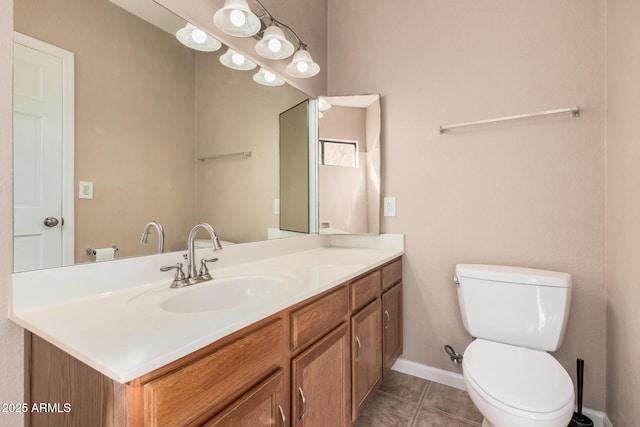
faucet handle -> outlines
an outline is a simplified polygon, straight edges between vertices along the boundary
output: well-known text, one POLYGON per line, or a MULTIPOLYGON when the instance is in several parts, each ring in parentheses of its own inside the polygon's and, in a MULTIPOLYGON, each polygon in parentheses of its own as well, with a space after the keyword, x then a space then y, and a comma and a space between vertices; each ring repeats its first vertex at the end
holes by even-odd
POLYGON ((183 264, 179 261, 176 265, 166 266, 160 267, 160 271, 164 272, 169 271, 173 269, 177 269, 175 274, 174 279, 170 287, 173 288, 180 287, 184 286, 188 284, 184 271, 182 270, 183 264))
POLYGON ((210 280, 213 278, 212 277, 209 272, 206 264, 209 262, 217 262, 219 258, 215 258, 207 259, 203 258, 200 262, 201 266, 200 265, 199 276, 202 280, 210 280))

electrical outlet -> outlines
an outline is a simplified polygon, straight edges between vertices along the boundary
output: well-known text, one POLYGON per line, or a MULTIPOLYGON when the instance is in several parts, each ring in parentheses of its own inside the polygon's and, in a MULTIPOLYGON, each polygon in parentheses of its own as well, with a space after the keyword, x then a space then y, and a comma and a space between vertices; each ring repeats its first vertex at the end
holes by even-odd
POLYGON ((394 197, 384 197, 384 206, 383 208, 384 216, 396 216, 396 198, 394 197))

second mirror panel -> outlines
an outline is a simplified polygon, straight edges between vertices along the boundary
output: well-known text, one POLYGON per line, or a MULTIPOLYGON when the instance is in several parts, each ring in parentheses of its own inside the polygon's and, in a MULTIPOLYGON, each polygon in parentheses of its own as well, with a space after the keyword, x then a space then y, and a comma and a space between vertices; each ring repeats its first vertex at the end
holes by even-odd
POLYGON ((321 97, 319 101, 318 194, 319 230, 320 234, 379 234, 380 214, 380 128, 381 123, 380 106, 380 95, 368 95, 321 97))

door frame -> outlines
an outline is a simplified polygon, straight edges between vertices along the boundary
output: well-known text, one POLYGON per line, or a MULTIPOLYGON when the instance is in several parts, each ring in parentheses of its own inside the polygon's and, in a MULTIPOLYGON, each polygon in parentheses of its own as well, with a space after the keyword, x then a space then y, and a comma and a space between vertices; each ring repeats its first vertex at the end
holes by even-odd
POLYGON ((62 63, 62 172, 61 180, 62 190, 62 218, 63 222, 62 233, 62 266, 74 265, 75 259, 74 253, 75 239, 75 223, 74 200, 75 193, 74 170, 75 120, 75 94, 74 53, 24 34, 14 31, 14 42, 33 49, 43 52, 61 59, 62 63))

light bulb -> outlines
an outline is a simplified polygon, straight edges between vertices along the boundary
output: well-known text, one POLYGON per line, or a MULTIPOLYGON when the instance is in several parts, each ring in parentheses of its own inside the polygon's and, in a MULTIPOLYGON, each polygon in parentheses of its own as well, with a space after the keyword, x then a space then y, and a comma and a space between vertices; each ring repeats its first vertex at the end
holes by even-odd
POLYGON ((237 65, 242 65, 245 61, 245 57, 242 55, 237 53, 233 53, 231 57, 232 62, 237 65))
POLYGON ((282 43, 280 40, 276 39, 270 39, 268 42, 268 47, 271 52, 276 53, 280 51, 282 47, 282 43))
POLYGON ((239 28, 245 25, 246 21, 246 19, 245 14, 241 11, 236 9, 230 12, 229 18, 231 22, 234 26, 239 28))
POLYGON ((268 71, 265 71, 264 74, 264 80, 267 82, 271 83, 275 81, 276 77, 274 74, 268 71))
POLYGON ((205 32, 197 28, 194 28, 191 33, 191 37, 193 41, 199 44, 201 44, 205 42, 207 38, 207 36, 205 32))
POLYGON ((296 64, 296 66, 297 70, 301 73, 305 73, 308 71, 309 67, 308 63, 305 61, 301 61, 296 64))

